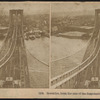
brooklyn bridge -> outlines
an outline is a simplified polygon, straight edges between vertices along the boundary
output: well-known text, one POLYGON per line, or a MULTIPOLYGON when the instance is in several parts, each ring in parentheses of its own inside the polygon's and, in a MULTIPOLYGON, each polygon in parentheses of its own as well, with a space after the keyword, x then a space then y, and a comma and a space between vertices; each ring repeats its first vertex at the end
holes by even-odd
MULTIPOLYGON (((5 88, 29 88, 30 86, 29 70, 28 67, 27 56, 24 38, 23 25, 23 10, 10 10, 10 20, 9 29, 6 37, 1 48, 0 53, 0 87, 5 88)), ((85 54, 81 63, 70 70, 48 80, 51 80, 48 82, 52 85, 48 88, 66 89, 71 88, 69 89, 86 88, 100 88, 100 69, 99 67, 100 63, 99 58, 100 60, 100 47, 99 49, 100 41, 100 32, 99 28, 100 24, 100 19, 99 17, 100 9, 96 9, 95 12, 95 25, 93 33, 88 43, 88 45, 85 54)), ((61 66, 61 65, 63 62, 63 60, 66 61, 65 59, 61 59, 58 61, 54 60, 56 61, 51 62, 51 65, 61 66)), ((37 66, 37 64, 40 66, 48 66, 48 65, 41 62, 36 59, 33 60, 38 63, 34 65, 37 66), (41 64, 38 64, 39 63, 41 64)), ((49 69, 49 73, 51 72, 49 69)), ((51 67, 50 65, 49 67, 51 67)))
POLYGON ((27 60, 25 46, 23 35, 23 10, 10 10, 10 23, 8 33, 1 48, 0 55, 0 86, 6 88, 11 88, 16 87, 14 88, 20 87, 24 88, 25 86, 26 88, 30 86, 29 80, 29 76, 27 60))
MULTIPOLYGON (((79 89, 77 88, 82 89, 90 89, 94 88, 96 89, 100 88, 100 60, 99 62, 100 58, 100 46, 99 48, 100 44, 100 16, 99 18, 100 9, 96 9, 95 12, 95 23, 93 33, 88 43, 88 45, 86 49, 85 54, 83 57, 83 58, 82 62, 70 70, 54 77, 52 78, 51 79, 51 87, 49 88, 62 89, 79 89)), ((63 59, 60 59, 56 61, 56 60, 51 62, 51 65, 54 66, 63 66, 63 64, 64 60, 67 64, 66 60, 67 62, 66 58, 61 58, 63 59)))

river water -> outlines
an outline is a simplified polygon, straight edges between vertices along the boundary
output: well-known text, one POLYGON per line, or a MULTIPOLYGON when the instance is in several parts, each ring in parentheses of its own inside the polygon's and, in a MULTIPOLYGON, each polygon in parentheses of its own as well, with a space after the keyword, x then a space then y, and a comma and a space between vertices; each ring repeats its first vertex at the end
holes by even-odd
POLYGON ((79 65, 82 61, 87 47, 88 40, 76 39, 71 39, 67 38, 59 37, 52 36, 51 43, 52 43, 51 48, 51 63, 52 61, 51 66, 51 78, 55 77, 59 75, 63 74, 63 73, 68 71, 79 65))
POLYGON ((61 37, 51 36, 51 62, 61 58, 75 54, 78 50, 79 51, 85 47, 85 49, 79 53, 78 54, 77 56, 71 58, 70 56, 70 61, 75 61, 74 62, 74 65, 73 62, 72 63, 73 65, 74 66, 70 66, 71 64, 71 62, 69 63, 67 62, 66 58, 65 61, 62 63, 66 65, 70 64, 69 65, 69 66, 62 68, 64 67, 62 66, 55 66, 51 64, 51 71, 49 71, 49 66, 47 66, 43 64, 40 63, 43 62, 47 64, 49 63, 49 59, 50 45, 49 46, 50 42, 50 39, 46 37, 42 38, 38 38, 34 40, 31 40, 25 41, 27 50, 28 50, 27 53, 28 62, 31 80, 31 87, 36 88, 48 88, 49 80, 49 72, 51 72, 51 77, 54 77, 66 71, 68 71, 68 70, 73 68, 76 63, 79 64, 81 61, 85 52, 87 45, 87 40, 75 39, 70 39, 61 37), (34 58, 36 58, 40 61, 38 61, 34 58), (32 57, 33 56, 35 57, 32 57))
POLYGON ((51 57, 53 61, 54 60, 68 56, 73 54, 80 50, 85 46, 87 45, 87 40, 77 39, 71 39, 67 38, 59 37, 52 36, 51 41, 52 45, 51 46, 51 55, 52 53, 51 57))
POLYGON ((41 38, 36 38, 35 40, 31 40, 25 41, 27 54, 28 61, 28 65, 29 69, 30 79, 31 87, 36 88, 48 88, 49 86, 49 64, 48 66, 49 60, 49 49, 50 51, 49 46, 49 38, 45 37, 41 38))
MULTIPOLYGON (((48 67, 49 61, 49 57, 50 47, 49 42, 50 44, 50 39, 46 37, 42 37, 44 38, 37 38, 34 40, 29 40, 25 41, 26 47, 27 56, 28 60, 29 71, 30 75, 31 87, 36 88, 48 88, 49 86, 49 71, 52 75, 50 76, 54 77, 64 72, 65 71, 67 71, 67 67, 66 70, 61 67, 57 66, 51 66, 51 71, 50 72, 49 70, 49 65, 48 67), (36 60, 37 59, 39 60, 36 60)), ((64 57, 69 56, 73 54, 81 49, 87 45, 87 41, 84 41, 80 39, 71 39, 60 37, 51 36, 51 61, 53 61, 64 57)), ((0 43, 0 47, 1 47, 3 42, 1 40, 0 43)), ((81 56, 80 54, 79 56, 81 56)), ((73 60, 72 58, 71 60, 73 60)), ((70 68, 71 70, 71 67, 70 68)))

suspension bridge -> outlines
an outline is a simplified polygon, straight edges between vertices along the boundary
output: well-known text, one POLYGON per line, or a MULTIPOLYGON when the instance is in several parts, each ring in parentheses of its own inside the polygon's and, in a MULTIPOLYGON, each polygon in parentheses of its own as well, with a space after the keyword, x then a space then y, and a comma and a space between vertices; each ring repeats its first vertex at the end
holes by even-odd
POLYGON ((0 53, 0 87, 3 88, 26 88, 30 87, 29 76, 27 60, 25 45, 23 35, 23 10, 19 10, 21 9, 17 10, 10 10, 9 16, 10 14, 10 20, 9 29, 6 37, 1 48, 0 53))
MULTIPOLYGON (((79 64, 75 66, 75 64, 73 64, 74 66, 75 67, 66 72, 61 73, 60 75, 56 75, 55 77, 51 77, 51 87, 49 88, 62 89, 78 89, 76 88, 85 89, 90 88, 90 89, 94 88, 96 89, 100 88, 100 60, 99 62, 100 58, 100 46, 99 48, 100 44, 100 19, 99 15, 100 13, 100 9, 96 9, 95 12, 95 25, 93 33, 90 39, 84 55, 83 58, 82 62, 79 64)), ((68 58, 64 58, 60 59, 56 61, 56 60, 51 62, 51 66, 53 66, 53 67, 58 65, 60 67, 64 65, 64 64, 62 63, 67 61, 66 59, 68 58)), ((65 66, 67 65, 68 67, 67 63, 65 66)))
POLYGON ((9 11, 9 27, 7 35, 4 40, 2 46, 1 44, 0 55, 0 88, 22 88, 39 87, 48 87, 48 78, 47 80, 48 74, 48 64, 38 59, 33 55, 30 52, 27 48, 25 44, 23 28, 23 18, 24 20, 23 10, 21 9, 13 9, 9 11), (42 79, 45 74, 46 78, 42 79), (42 73, 37 72, 37 70, 41 72, 42 73), (34 75, 33 73, 34 71, 34 75), (39 69, 41 70, 38 70, 39 69), (41 79, 43 80, 40 80, 41 79))

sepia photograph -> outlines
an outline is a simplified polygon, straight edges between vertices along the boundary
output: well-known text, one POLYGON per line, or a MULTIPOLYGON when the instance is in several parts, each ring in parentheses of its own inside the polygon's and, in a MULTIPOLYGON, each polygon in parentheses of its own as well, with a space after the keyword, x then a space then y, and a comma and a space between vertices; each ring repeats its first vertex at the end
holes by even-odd
POLYGON ((76 2, 78 3, 72 2, 68 2, 64 3, 52 3, 51 6, 51 88, 63 89, 99 89, 100 87, 100 80, 99 55, 100 57, 99 48, 99 41, 100 41, 99 37, 100 33, 99 34, 100 14, 100 3, 90 3, 76 2))
POLYGON ((62 1, 60 2, 56 1, 54 2, 38 1, 40 2, 34 1, 14 2, 10 2, 4 1, 6 2, 0 2, 0 98, 59 98, 72 98, 76 99, 83 98, 100 98, 100 63, 99 59, 100 55, 100 47, 99 49, 100 41, 100 26, 99 28, 100 22, 100 2, 66 2, 62 1))
POLYGON ((0 87, 3 88, 49 88, 49 36, 50 38, 49 31, 50 33, 49 26, 49 20, 50 7, 48 3, 27 3, 10 2, 6 3, 0 3, 0 87))

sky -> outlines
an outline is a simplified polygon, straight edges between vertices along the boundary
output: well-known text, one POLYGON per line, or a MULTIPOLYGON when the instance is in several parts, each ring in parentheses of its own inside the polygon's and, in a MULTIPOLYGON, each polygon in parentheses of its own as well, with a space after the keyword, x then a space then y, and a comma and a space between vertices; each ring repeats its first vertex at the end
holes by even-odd
POLYGON ((0 3, 0 10, 2 10, 7 14, 8 14, 10 9, 23 9, 25 14, 42 14, 47 13, 45 14, 49 13, 50 9, 49 5, 51 4, 45 3, 33 3, 31 2, 32 3, 28 2, 20 3, 22 2, 19 3, 15 2, 17 3, 12 2, 10 3, 0 3))
POLYGON ((76 3, 70 2, 67 2, 63 3, 53 3, 52 6, 52 13, 62 13, 60 12, 67 13, 71 13, 72 12, 74 14, 78 12, 80 12, 82 15, 82 13, 85 14, 94 14, 95 13, 95 9, 100 9, 100 2, 96 3, 98 2, 92 2, 94 3, 90 2, 86 3, 87 2, 74 2, 76 3))
MULTIPOLYGON (((99 9, 98 8, 100 9, 100 2, 92 2, 94 3, 90 2, 89 3, 85 2, 73 2, 75 3, 71 2, 66 2, 62 3, 60 2, 58 3, 51 3, 51 12, 53 13, 57 13, 70 14, 74 14, 72 15, 79 14, 95 14, 95 9, 99 9)), ((44 2, 39 3, 33 2, 34 3, 30 2, 19 2, 21 3, 15 2, 17 3, 11 2, 7 2, 5 3, 1 2, 0 5, 0 11, 2 10, 7 14, 9 14, 9 10, 12 9, 23 9, 25 14, 45 14, 45 13, 47 14, 48 13, 49 15, 50 11, 50 3, 48 2, 44 3, 44 2)))

